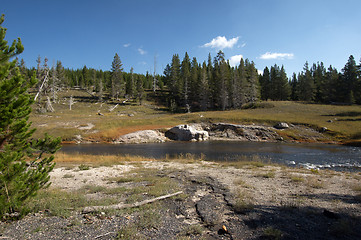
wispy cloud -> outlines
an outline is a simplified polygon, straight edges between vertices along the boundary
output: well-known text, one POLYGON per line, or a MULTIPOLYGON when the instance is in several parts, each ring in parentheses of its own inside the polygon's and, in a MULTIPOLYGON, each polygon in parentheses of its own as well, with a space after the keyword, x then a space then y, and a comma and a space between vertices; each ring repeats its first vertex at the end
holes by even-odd
POLYGON ((232 67, 238 66, 240 63, 240 61, 243 57, 243 55, 235 55, 231 57, 230 56, 229 62, 232 67))
POLYGON ((282 59, 280 60, 287 59, 293 59, 294 55, 293 53, 276 53, 266 52, 266 53, 261 55, 260 58, 261 59, 267 60, 274 59, 282 59))
POLYGON ((122 46, 126 48, 131 46, 131 44, 129 43, 125 44, 122 46))
POLYGON ((232 38, 228 40, 227 39, 225 36, 216 36, 218 37, 214 38, 209 42, 201 46, 204 47, 208 47, 220 49, 229 48, 231 48, 238 42, 239 38, 239 37, 232 38))
POLYGON ((142 55, 145 55, 147 52, 141 48, 138 48, 138 52, 142 55))

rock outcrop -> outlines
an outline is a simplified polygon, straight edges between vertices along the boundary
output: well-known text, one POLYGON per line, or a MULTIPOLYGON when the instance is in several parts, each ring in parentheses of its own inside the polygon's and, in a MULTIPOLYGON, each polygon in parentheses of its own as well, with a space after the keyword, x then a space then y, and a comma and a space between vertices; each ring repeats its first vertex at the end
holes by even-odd
POLYGON ((168 139, 164 136, 164 134, 156 130, 141 130, 143 131, 139 131, 123 135, 118 138, 114 143, 149 143, 164 142, 168 139))
POLYGON ((175 126, 164 133, 157 130, 145 130, 127 134, 119 137, 114 143, 147 143, 164 142, 168 140, 181 141, 196 141, 219 140, 251 141, 264 141, 262 142, 271 141, 283 141, 282 137, 275 132, 274 128, 256 125, 239 125, 227 123, 215 123, 211 124, 186 124, 175 126))
POLYGON ((274 128, 279 129, 285 129, 289 128, 289 125, 288 124, 283 122, 281 122, 277 123, 275 126, 274 124, 274 128))
POLYGON ((273 131, 268 127, 261 126, 255 125, 240 125, 225 123, 213 123, 209 128, 209 134, 211 139, 218 140, 222 140, 226 139, 230 140, 251 141, 282 141, 283 139, 274 131, 273 131))
POLYGON ((197 125, 191 125, 185 124, 183 125, 179 125, 172 128, 168 130, 165 134, 166 137, 172 140, 183 141, 203 141, 208 140, 209 136, 208 132, 203 130, 199 130, 197 129, 197 125))

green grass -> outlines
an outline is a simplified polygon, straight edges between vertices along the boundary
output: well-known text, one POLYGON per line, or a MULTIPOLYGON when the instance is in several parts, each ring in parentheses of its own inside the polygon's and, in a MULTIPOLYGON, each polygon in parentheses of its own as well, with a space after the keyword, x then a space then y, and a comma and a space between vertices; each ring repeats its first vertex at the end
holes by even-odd
POLYGON ((90 168, 90 166, 85 164, 82 164, 78 166, 79 170, 84 171, 85 170, 89 170, 90 168))
POLYGON ((255 176, 257 177, 266 178, 266 179, 269 178, 274 178, 275 176, 275 172, 273 171, 267 171, 269 172, 264 172, 256 174, 255 176))
POLYGON ((290 175, 289 177, 291 181, 291 182, 298 183, 303 182, 306 180, 302 177, 297 175, 292 175, 294 174, 290 175))
MULTIPOLYGON (((194 224, 190 225, 181 230, 182 231, 178 234, 179 236, 179 237, 196 236, 201 235, 205 229, 202 225, 198 224, 194 224)), ((179 239, 178 237, 177 239, 179 239)))
POLYGON ((26 201, 26 207, 29 212, 33 212, 46 211, 51 215, 65 217, 69 217, 72 211, 79 209, 84 206, 88 205, 88 202, 83 193, 75 192, 67 192, 62 190, 56 189, 46 189, 44 190, 40 190, 36 196, 30 200, 26 201))
POLYGON ((264 159, 256 155, 252 156, 243 156, 239 159, 236 159, 239 161, 224 161, 220 163, 220 166, 227 167, 232 167, 240 169, 243 168, 255 168, 255 169, 264 167, 265 166, 267 161, 269 165, 269 160, 264 159))
POLYGON ((130 225, 123 226, 120 228, 115 239, 120 240, 139 240, 146 239, 138 233, 138 231, 137 227, 133 224, 128 224, 130 225))
POLYGON ((239 213, 244 214, 254 209, 255 206, 254 206, 252 197, 249 194, 249 193, 244 190, 239 190, 239 191, 233 204, 232 205, 235 212, 239 213))
POLYGON ((278 229, 271 227, 267 227, 263 232, 262 237, 266 239, 270 239, 277 240, 281 239, 283 235, 282 231, 281 231, 278 229))

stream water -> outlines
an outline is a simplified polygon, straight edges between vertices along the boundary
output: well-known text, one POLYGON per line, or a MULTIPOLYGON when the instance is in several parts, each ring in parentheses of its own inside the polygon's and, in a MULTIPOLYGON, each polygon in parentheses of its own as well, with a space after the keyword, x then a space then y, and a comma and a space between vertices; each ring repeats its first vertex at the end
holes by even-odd
POLYGON ((268 161, 293 166, 302 166, 306 168, 324 168, 336 170, 353 171, 361 171, 361 148, 327 144, 318 144, 284 143, 252 142, 214 141, 208 141, 204 142, 173 142, 159 143, 137 144, 91 144, 69 145, 64 145, 61 151, 65 153, 76 153, 100 155, 135 155, 159 159, 167 157, 173 157, 181 155, 191 154, 197 157, 203 156, 206 160, 221 161, 239 161, 246 156, 257 156, 268 161))

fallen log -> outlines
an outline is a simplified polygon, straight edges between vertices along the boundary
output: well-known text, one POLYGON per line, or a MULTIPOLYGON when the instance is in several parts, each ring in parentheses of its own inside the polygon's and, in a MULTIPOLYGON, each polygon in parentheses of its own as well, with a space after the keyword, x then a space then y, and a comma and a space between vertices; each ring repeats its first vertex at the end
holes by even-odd
POLYGON ((117 209, 132 208, 137 207, 150 203, 172 197, 180 194, 184 192, 182 191, 181 191, 174 193, 166 195, 165 195, 151 199, 141 201, 130 204, 121 203, 112 205, 104 206, 93 206, 85 207, 82 212, 85 213, 89 213, 94 212, 100 210, 113 209, 117 209))

